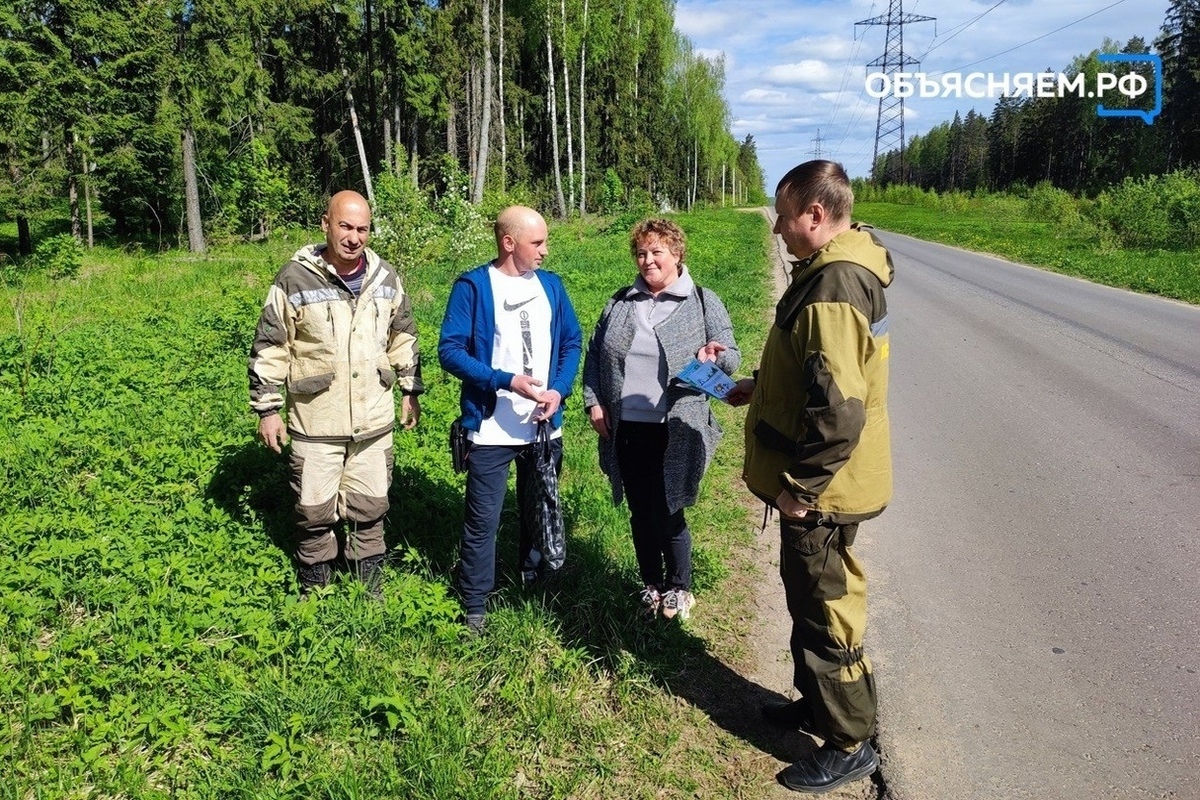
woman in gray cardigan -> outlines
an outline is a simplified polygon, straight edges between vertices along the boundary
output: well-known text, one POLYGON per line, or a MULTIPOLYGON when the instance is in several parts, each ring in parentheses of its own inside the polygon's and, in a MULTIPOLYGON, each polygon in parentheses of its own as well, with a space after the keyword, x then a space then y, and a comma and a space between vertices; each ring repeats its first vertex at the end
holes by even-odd
POLYGON ((629 239, 639 275, 633 285, 617 292, 607 304, 590 339, 584 363, 584 403, 592 425, 599 435, 600 466, 611 481, 614 505, 625 497, 630 508, 632 536, 644 590, 640 594, 648 614, 687 619, 695 600, 691 590, 691 538, 683 510, 696 501, 698 487, 722 433, 709 408, 708 395, 674 377, 694 358, 714 362, 728 375, 741 362, 727 311, 717 294, 695 285, 684 263, 686 237, 678 225, 666 219, 648 219, 635 226, 629 239))

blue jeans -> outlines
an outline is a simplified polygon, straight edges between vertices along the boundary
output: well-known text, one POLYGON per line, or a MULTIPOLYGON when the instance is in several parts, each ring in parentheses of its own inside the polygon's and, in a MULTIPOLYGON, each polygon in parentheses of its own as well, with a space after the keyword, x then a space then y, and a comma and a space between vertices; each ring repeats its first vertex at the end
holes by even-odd
MULTIPOLYGON (((523 487, 533 470, 533 445, 472 445, 469 452, 463 532, 460 548, 459 589, 466 614, 484 613, 488 594, 494 590, 496 574, 496 538, 506 491, 510 464, 516 460, 518 501, 523 495, 523 487)), ((526 515, 522 509, 517 562, 523 574, 536 574, 540 557, 533 547, 533 533, 526 521, 526 515)), ((562 438, 551 441, 556 470, 561 470, 562 438)))

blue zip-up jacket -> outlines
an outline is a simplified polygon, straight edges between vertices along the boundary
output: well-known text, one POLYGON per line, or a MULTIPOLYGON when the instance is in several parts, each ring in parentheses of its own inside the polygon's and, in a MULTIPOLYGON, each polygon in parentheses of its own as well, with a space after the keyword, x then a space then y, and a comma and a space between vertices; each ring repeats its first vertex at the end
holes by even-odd
MULTIPOLYGON (((495 329, 494 301, 488 274, 490 262, 460 274, 452 288, 441 327, 438 354, 442 368, 462 381, 460 403, 463 425, 467 430, 478 431, 483 419, 494 414, 498 389, 510 389, 515 374, 492 368, 492 346, 495 329)), ((547 389, 557 390, 564 401, 550 420, 555 428, 561 427, 566 398, 570 395, 580 362, 582 346, 582 334, 576 315, 560 278, 556 275, 539 269, 535 272, 547 295, 552 313, 550 374, 547 389)))

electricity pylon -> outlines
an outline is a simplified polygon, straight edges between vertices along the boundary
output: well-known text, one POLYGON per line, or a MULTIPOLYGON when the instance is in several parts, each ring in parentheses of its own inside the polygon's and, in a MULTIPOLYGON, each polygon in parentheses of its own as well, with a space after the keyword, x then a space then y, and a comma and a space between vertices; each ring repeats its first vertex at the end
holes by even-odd
MULTIPOLYGON (((903 181, 905 140, 904 125, 904 98, 898 96, 894 90, 880 97, 878 111, 872 167, 872 174, 876 168, 881 150, 885 154, 892 150, 898 151, 900 157, 886 169, 888 173, 884 176, 872 175, 877 180, 883 178, 885 182, 898 179, 903 181)), ((936 20, 932 17, 903 13, 902 0, 890 0, 887 14, 854 23, 857 25, 886 25, 886 41, 884 55, 867 64, 867 68, 876 67, 889 78, 909 66, 919 65, 919 61, 905 55, 903 43, 903 25, 936 20)))

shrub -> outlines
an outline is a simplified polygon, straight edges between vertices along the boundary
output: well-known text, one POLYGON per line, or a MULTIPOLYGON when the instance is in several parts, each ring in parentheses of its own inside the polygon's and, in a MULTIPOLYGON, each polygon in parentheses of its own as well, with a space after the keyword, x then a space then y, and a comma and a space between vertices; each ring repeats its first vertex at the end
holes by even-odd
POLYGON ((36 248, 32 257, 35 265, 45 269, 50 277, 57 279, 77 277, 81 268, 84 254, 82 244, 72 234, 60 234, 43 240, 36 248))
POLYGON ((597 209, 603 214, 615 214, 625 209, 625 187, 615 169, 610 167, 606 170, 603 180, 597 190, 595 200, 597 209))
POLYGON ((488 230, 480 210, 469 202, 467 177, 452 157, 447 156, 439 163, 442 192, 435 199, 414 186, 407 178, 388 173, 380 176, 375 182, 375 232, 372 239, 372 248, 397 265, 423 262, 449 255, 457 256, 473 251, 487 236, 488 230))
POLYGON ((1200 246, 1200 170, 1183 170, 1165 175, 1151 176, 1137 180, 1129 178, 1099 195, 1095 203, 1095 216, 1112 230, 1120 244, 1127 247, 1184 250, 1200 246))
POLYGON ((1076 199, 1066 191, 1056 187, 1048 181, 1044 180, 1035 185, 1026 199, 1026 213, 1030 220, 1073 226, 1078 225, 1082 219, 1076 199))

